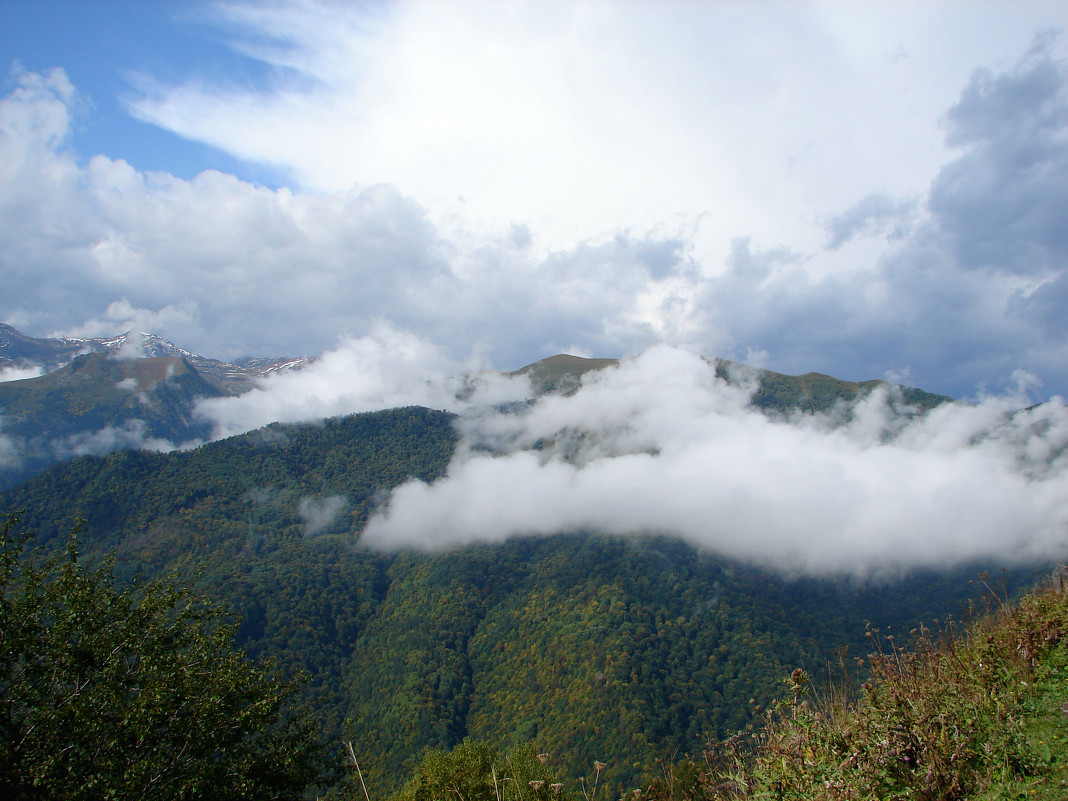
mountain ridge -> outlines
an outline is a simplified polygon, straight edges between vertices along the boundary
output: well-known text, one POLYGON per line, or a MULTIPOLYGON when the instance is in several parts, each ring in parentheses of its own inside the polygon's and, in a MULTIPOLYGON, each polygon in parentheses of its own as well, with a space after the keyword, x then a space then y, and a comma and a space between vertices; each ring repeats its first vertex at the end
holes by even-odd
MULTIPOLYGON (((751 402, 757 408, 782 412, 794 409, 805 411, 827 411, 840 401, 853 401, 879 387, 891 387, 901 392, 903 401, 908 405, 927 410, 954 400, 950 397, 880 379, 848 381, 818 372, 790 375, 716 357, 707 359, 716 366, 717 377, 731 381, 740 373, 756 376, 758 383, 751 402)), ((566 394, 576 391, 585 375, 619 365, 618 358, 591 358, 565 354, 557 354, 531 363, 506 374, 512 376, 529 376, 535 394, 558 392, 566 394)))
MULTIPOLYGON (((88 340, 28 337, 7 324, 0 324, 0 364, 47 369, 68 356, 72 360, 39 376, 0 383, 0 447, 0 487, 12 485, 77 453, 105 453, 124 447, 172 448, 193 446, 212 437, 212 425, 194 412, 200 399, 242 395, 268 374, 305 369, 316 360, 304 358, 245 357, 230 364, 200 357, 158 336, 140 333, 135 341, 128 334, 88 340), (162 359, 173 359, 171 374, 146 384, 130 378, 136 372, 146 373, 162 359), (71 384, 64 370, 77 372, 85 381, 71 384), (127 367, 103 370, 104 361, 127 367)), ((750 404, 768 413, 786 415, 796 410, 822 413, 886 384, 882 381, 848 382, 815 373, 792 377, 716 358, 717 376, 731 382, 738 373, 758 377, 750 404)), ((576 392, 585 375, 619 365, 620 360, 557 354, 504 374, 530 377, 533 395, 576 392)), ((929 409, 953 399, 902 386, 900 391, 907 408, 929 409)))
POLYGON ((182 357, 225 395, 237 394, 250 388, 255 379, 272 372, 301 368, 311 361, 308 357, 276 357, 246 356, 228 362, 201 356, 185 349, 162 337, 150 333, 129 331, 109 337, 88 338, 50 337, 32 337, 5 323, 0 323, 0 368, 39 368, 45 375, 69 363, 78 356, 90 353, 103 353, 126 359, 168 357, 182 357))
MULTIPOLYGON (((0 487, 11 485, 77 453, 106 453, 121 447, 170 448, 195 445, 212 437, 212 425, 194 412, 201 399, 240 396, 268 375, 306 369, 317 360, 303 357, 244 357, 229 363, 199 356, 161 337, 145 333, 90 339, 30 337, 6 323, 0 323, 0 367, 45 370, 42 375, 0 383, 0 447, 0 487), (147 383, 134 378, 135 374, 146 376, 163 364, 171 365, 169 373, 147 383), (72 383, 70 375, 77 374, 81 380, 72 383)), ((789 376, 715 358, 717 376, 731 382, 740 374, 758 378, 751 405, 769 413, 824 412, 886 384, 882 381, 847 382, 817 373, 789 376)), ((504 374, 529 377, 533 395, 575 392, 587 374, 620 365, 620 359, 555 354, 504 374)), ((927 410, 953 399, 902 386, 900 390, 906 406, 927 410)))

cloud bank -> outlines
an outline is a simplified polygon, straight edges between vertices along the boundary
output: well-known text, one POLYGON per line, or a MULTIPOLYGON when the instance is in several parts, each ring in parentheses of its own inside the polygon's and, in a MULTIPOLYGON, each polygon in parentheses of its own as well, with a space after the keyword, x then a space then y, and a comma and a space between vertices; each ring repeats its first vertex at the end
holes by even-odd
POLYGON ((302 370, 271 373, 260 380, 257 387, 237 397, 209 398, 198 402, 196 413, 213 424, 213 438, 221 438, 250 431, 275 422, 307 422, 340 415, 410 406, 459 411, 521 400, 529 395, 530 387, 528 379, 513 379, 486 370, 474 360, 462 363, 449 359, 439 348, 405 331, 380 322, 364 337, 347 339, 302 370))
POLYGON ((701 549, 795 574, 892 574, 915 567, 956 565, 975 560, 1035 562, 1064 558, 1068 546, 1068 410, 1059 399, 1019 412, 1019 399, 987 399, 973 406, 947 404, 920 418, 900 415, 900 400, 884 389, 833 415, 774 420, 750 408, 745 382, 730 384, 716 377, 714 366, 698 354, 659 345, 613 369, 587 375, 575 395, 545 397, 524 411, 504 413, 487 410, 461 418, 465 442, 443 478, 431 484, 414 480, 397 489, 363 531, 362 542, 376 548, 446 549, 473 543, 499 543, 512 537, 588 531, 627 535, 653 533, 680 537, 701 549))

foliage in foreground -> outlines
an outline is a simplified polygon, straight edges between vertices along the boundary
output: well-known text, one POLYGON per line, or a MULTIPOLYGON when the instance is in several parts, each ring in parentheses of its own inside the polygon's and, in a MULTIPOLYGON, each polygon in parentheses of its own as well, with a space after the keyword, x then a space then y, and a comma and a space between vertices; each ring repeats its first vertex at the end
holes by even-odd
POLYGON ((256 799, 297 798, 319 776, 323 752, 308 718, 286 711, 294 686, 273 676, 268 667, 253 664, 233 647, 233 627, 224 624, 217 608, 200 604, 170 582, 154 582, 139 593, 116 590, 109 564, 91 570, 79 562, 76 540, 72 536, 65 553, 40 562, 24 552, 25 537, 17 534, 17 521, 7 516, 0 525, 0 796, 5 798, 120 799, 256 799))
POLYGON ((818 703, 809 697, 809 676, 799 669, 789 678, 787 696, 768 714, 767 727, 758 735, 755 755, 746 756, 739 737, 708 752, 703 763, 685 762, 674 766, 645 790, 650 799, 919 799, 923 801, 958 799, 1064 798, 1068 788, 1068 597, 1059 585, 1033 593, 1013 607, 1003 606, 964 631, 950 627, 937 636, 925 629, 914 632, 912 647, 907 650, 872 631, 871 677, 855 702, 842 693, 818 703))

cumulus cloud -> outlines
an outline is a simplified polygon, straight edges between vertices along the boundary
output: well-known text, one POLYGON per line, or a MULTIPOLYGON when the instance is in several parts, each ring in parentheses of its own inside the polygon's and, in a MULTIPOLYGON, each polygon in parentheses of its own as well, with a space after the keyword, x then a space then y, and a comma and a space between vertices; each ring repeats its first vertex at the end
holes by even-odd
POLYGON ((373 547, 442 549, 475 542, 498 542, 517 536, 593 530, 625 535, 652 533, 677 536, 705 550, 794 573, 863 575, 977 560, 1032 561, 1061 558, 1068 543, 1068 411, 1059 400, 1019 412, 1019 399, 991 399, 973 406, 947 405, 923 417, 901 417, 899 404, 886 391, 874 393, 846 413, 775 421, 749 408, 746 385, 717 379, 713 363, 689 352, 660 345, 609 370, 587 375, 575 395, 545 397, 524 412, 486 415, 465 422, 465 444, 443 478, 429 485, 415 480, 399 488, 363 531, 363 542, 373 547))
POLYGON ((1037 24, 1063 24, 1053 7, 1002 8, 996 3, 962 10, 952 5, 836 4, 800 2, 766 7, 740 2, 651 4, 522 0, 501 4, 408 0, 359 5, 319 0, 312 2, 216 2, 197 8, 198 22, 216 26, 217 39, 242 55, 256 80, 231 81, 194 67, 145 82, 127 102, 139 118, 248 160, 282 166, 307 187, 337 191, 389 180, 431 209, 439 222, 452 219, 530 222, 551 250, 621 226, 643 231, 669 221, 704 219, 701 240, 719 260, 734 236, 748 234, 764 244, 778 237, 795 249, 820 238, 804 215, 826 216, 876 190, 900 197, 922 192, 941 156, 935 122, 974 65, 1007 58, 1024 46, 1037 24))
POLYGON ((883 195, 870 196, 827 223, 832 244, 848 255, 856 238, 889 231, 899 234, 881 254, 851 270, 819 271, 819 253, 793 262, 783 259, 779 249, 736 248, 725 272, 698 287, 699 329, 723 332, 722 355, 740 359, 749 349, 770 353, 776 370, 801 373, 821 363, 834 366, 820 371, 857 379, 873 377, 871 365, 880 365, 884 374, 905 372, 922 387, 962 397, 1009 389, 1014 371, 1022 368, 1042 378, 1047 393, 1062 393, 1068 386, 1068 326, 1058 304, 1068 280, 1068 195, 1068 143, 1062 134, 1068 114, 1068 65, 1055 55, 1053 40, 1041 36, 1024 57, 1006 71, 977 71, 946 116, 946 138, 959 154, 937 172, 921 210, 883 195))
POLYGON ((1068 127, 1068 82, 1065 61, 1054 58, 1049 37, 1040 37, 1027 55, 1012 69, 1001 74, 981 69, 973 77, 947 115, 947 143, 966 150, 962 156, 941 170, 931 189, 928 204, 957 262, 964 268, 1040 277, 1063 273, 1068 244, 1068 143, 1063 131, 1068 127))
MULTIPOLYGON (((944 133, 953 158, 934 172, 929 192, 918 198, 883 188, 859 192, 836 212, 820 214, 824 244, 799 248, 741 230, 723 232, 729 244, 721 261, 707 261, 695 247, 695 229, 682 224, 608 229, 551 249, 539 244, 540 230, 530 221, 509 221, 488 229, 436 224, 433 213, 389 183, 323 193, 264 188, 212 170, 186 181, 164 173, 145 173, 103 154, 83 160, 68 150, 78 95, 62 72, 14 74, 15 89, 0 102, 0 265, 5 277, 0 316, 31 334, 111 335, 127 329, 153 331, 205 356, 228 359, 243 355, 312 355, 375 335, 381 323, 434 345, 437 355, 453 363, 475 362, 509 370, 559 351, 617 357, 665 342, 794 374, 814 370, 854 380, 904 374, 923 388, 960 397, 1003 391, 1020 368, 1040 378, 1039 397, 1068 392, 1068 330, 1061 310, 1068 295, 1068 205, 1063 121, 1068 113, 1068 74, 1056 40, 1041 37, 1017 64, 975 73, 945 114, 944 133)), ((290 389, 311 411, 345 407, 327 388, 302 390, 290 389)), ((216 410, 220 431, 237 430, 243 424, 216 410)), ((324 368, 344 361, 336 352, 324 368)))
POLYGON ((2 101, 0 113, 20 120, 0 142, 0 155, 11 168, 0 188, 0 203, 8 212, 0 229, 3 266, 9 289, 0 301, 0 314, 30 332, 102 337, 130 329, 156 332, 209 357, 232 358, 242 355, 315 354, 333 345, 346 330, 357 338, 383 319, 436 342, 454 359, 474 351, 512 368, 568 345, 612 353, 651 343, 675 324, 663 305, 679 294, 679 280, 693 268, 681 239, 620 234, 541 257, 530 249, 530 232, 514 225, 464 246, 444 240, 420 207, 387 184, 331 195, 271 191, 210 170, 188 182, 165 174, 141 174, 122 161, 96 155, 82 166, 63 149, 54 116, 69 112, 61 72, 50 81, 21 76, 34 92, 18 90, 2 101))

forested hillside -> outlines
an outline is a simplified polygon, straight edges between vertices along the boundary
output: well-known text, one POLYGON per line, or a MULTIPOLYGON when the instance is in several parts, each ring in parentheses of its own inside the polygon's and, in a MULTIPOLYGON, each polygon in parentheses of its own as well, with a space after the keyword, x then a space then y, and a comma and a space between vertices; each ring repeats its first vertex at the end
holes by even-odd
MULTIPOLYGON (((75 460, 0 495, 0 509, 16 510, 44 548, 59 547, 76 517, 86 519, 83 541, 87 554, 115 552, 119 578, 176 571, 240 616, 239 642, 255 657, 272 656, 283 670, 310 676, 304 690, 329 740, 351 740, 368 777, 381 792, 399 787, 427 746, 451 747, 469 735, 502 745, 533 741, 570 775, 580 775, 596 760, 606 762, 605 782, 632 782, 657 758, 700 749, 707 736, 722 737, 756 719, 790 671, 800 665, 817 675, 844 643, 863 653, 865 622, 897 627, 961 612, 974 569, 861 587, 842 581, 790 580, 712 556, 667 538, 613 538, 589 532, 433 553, 380 553, 361 546, 358 533, 385 492, 413 475, 428 481, 444 473, 457 440, 451 415, 419 407, 328 420, 312 426, 275 425, 184 453, 127 452, 75 460)), ((1011 585, 1031 575, 1007 576, 1011 585)))

